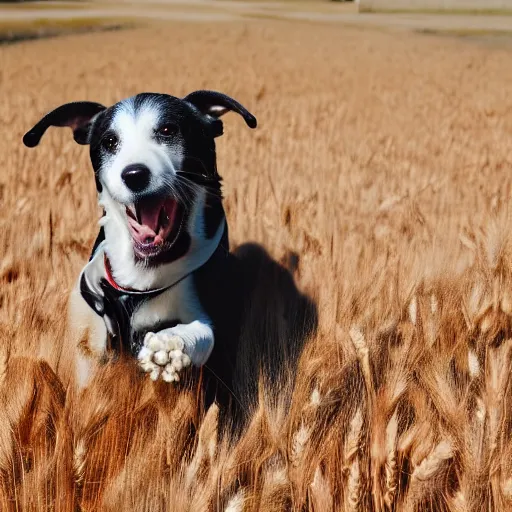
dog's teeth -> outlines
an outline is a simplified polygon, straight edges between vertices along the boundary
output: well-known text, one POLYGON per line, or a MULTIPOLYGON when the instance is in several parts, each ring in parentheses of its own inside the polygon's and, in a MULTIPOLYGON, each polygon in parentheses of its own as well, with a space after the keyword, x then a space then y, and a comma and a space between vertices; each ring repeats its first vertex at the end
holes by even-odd
POLYGON ((158 233, 161 228, 165 228, 169 225, 170 221, 169 215, 165 209, 166 208, 162 208, 159 213, 158 222, 157 228, 156 228, 155 232, 158 233))
POLYGON ((137 219, 136 214, 135 208, 133 205, 130 205, 126 206, 126 212, 129 217, 131 217, 136 220, 137 219))
POLYGON ((164 350, 160 350, 154 354, 153 358, 156 364, 163 366, 168 363, 169 359, 168 353, 164 350))

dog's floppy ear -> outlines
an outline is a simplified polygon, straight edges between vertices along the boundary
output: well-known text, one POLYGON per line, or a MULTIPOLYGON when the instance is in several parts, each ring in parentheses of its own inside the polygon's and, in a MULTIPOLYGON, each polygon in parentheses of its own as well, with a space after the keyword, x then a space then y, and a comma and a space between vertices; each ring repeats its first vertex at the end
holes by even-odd
MULTIPOLYGON (((222 93, 208 90, 200 90, 188 94, 183 100, 192 104, 202 113, 213 117, 218 118, 230 111, 235 112, 242 116, 246 123, 251 128, 256 128, 257 124, 256 118, 244 107, 238 102, 232 98, 222 93)), ((219 120, 215 126, 216 131, 213 136, 222 135, 222 124, 219 120)))
POLYGON ((73 131, 74 140, 78 143, 84 145, 89 143, 90 120, 100 112, 107 108, 99 103, 85 102, 74 102, 62 105, 49 113, 45 116, 29 131, 23 136, 23 142, 26 146, 31 148, 37 146, 46 130, 51 126, 64 127, 70 127, 73 131))

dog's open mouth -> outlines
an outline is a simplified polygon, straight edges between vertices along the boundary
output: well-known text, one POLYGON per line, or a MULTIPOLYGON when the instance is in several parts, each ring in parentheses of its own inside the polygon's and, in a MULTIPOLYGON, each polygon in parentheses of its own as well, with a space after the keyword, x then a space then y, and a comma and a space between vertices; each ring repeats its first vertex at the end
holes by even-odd
POLYGON ((136 255, 141 258, 149 258, 157 255, 171 248, 173 244, 179 235, 183 218, 183 210, 179 203, 170 197, 152 197, 138 202, 131 206, 126 207, 129 228, 133 239, 134 250, 136 255))

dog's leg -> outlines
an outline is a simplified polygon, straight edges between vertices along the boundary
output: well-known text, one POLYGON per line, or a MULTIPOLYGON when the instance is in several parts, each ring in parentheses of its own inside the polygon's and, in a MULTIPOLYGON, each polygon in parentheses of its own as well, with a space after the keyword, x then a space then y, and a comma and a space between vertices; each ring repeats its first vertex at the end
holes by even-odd
POLYGON ((155 333, 150 332, 145 336, 144 346, 139 353, 138 357, 141 367, 148 372, 153 380, 161 378, 167 382, 178 381, 181 369, 192 364, 196 366, 202 366, 207 360, 211 353, 214 343, 213 330, 208 320, 196 320, 188 324, 179 324, 174 327, 162 330, 155 333))
POLYGON ((69 378, 74 386, 80 389, 87 386, 96 369, 99 360, 106 350, 107 331, 104 320, 89 306, 80 293, 80 283, 77 282, 69 297, 66 340, 68 346, 63 354, 61 368, 62 372, 69 378))

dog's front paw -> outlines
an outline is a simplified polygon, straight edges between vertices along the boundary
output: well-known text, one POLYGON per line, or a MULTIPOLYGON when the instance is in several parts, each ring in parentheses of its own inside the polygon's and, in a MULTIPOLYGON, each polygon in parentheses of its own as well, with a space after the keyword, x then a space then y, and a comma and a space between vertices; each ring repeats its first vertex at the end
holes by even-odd
POLYGON ((185 345, 183 339, 179 336, 165 332, 153 333, 151 332, 146 334, 143 347, 140 351, 138 355, 139 364, 144 371, 150 374, 150 378, 155 381, 161 378, 167 382, 179 381, 179 372, 185 367, 189 366, 191 363, 190 357, 183 351, 185 345))

